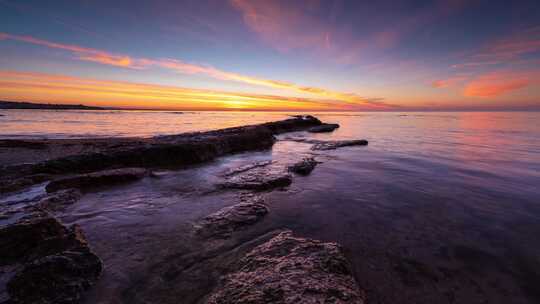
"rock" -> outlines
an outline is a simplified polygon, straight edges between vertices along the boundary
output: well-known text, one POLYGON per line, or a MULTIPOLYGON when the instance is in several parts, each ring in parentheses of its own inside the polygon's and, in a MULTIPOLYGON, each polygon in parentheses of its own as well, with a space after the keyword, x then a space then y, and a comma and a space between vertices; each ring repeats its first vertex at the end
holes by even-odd
MULTIPOLYGON (((136 140, 112 139, 103 139, 99 141, 86 141, 84 150, 91 152, 71 155, 30 164, 16 165, 0 167, 0 193, 15 191, 35 183, 29 176, 39 174, 65 174, 86 173, 115 168, 139 167, 143 168, 154 167, 163 167, 168 168, 195 164, 212 160, 224 155, 249 151, 268 149, 275 143, 275 135, 287 132, 301 131, 321 124, 321 120, 309 115, 249 126, 237 127, 205 132, 198 132, 136 140)), ((72 142, 67 140, 59 140, 53 141, 48 140, 43 142, 52 148, 72 142)))
POLYGON ((243 228, 243 227, 254 224, 262 219, 268 212, 268 207, 259 199, 253 198, 249 201, 245 201, 229 207, 224 208, 206 217, 195 226, 196 232, 203 237, 226 238, 230 237, 233 232, 243 228))
POLYGON ((79 303, 81 298, 82 292, 86 290, 96 282, 100 275, 102 270, 102 265, 100 259, 88 250, 82 250, 78 251, 65 251, 61 253, 47 256, 36 260, 28 264, 9 281, 7 285, 7 290, 13 303, 56 304, 72 304, 79 303))
POLYGON ((303 160, 291 166, 289 166, 288 170, 295 173, 302 175, 307 175, 311 173, 314 169, 317 164, 317 160, 316 162, 314 158, 304 158, 303 160))
POLYGON ((253 169, 267 166, 272 164, 274 162, 270 160, 266 161, 262 161, 249 164, 233 169, 225 173, 224 176, 230 176, 245 172, 253 169))
POLYGON ((315 133, 331 132, 340 127, 339 124, 326 124, 326 123, 319 126, 312 127, 308 129, 308 132, 315 133))
POLYGON ((47 148, 47 144, 41 141, 33 140, 25 140, 7 139, 3 139, 5 140, 0 140, 0 148, 18 148, 35 149, 42 150, 40 149, 45 149, 47 148))
POLYGON ((7 284, 7 291, 10 297, 10 303, 41 303, 45 304, 62 303, 78 303, 82 292, 95 282, 101 273, 102 267, 100 259, 94 254, 90 250, 79 226, 74 225, 70 228, 65 227, 54 218, 47 216, 36 216, 18 222, 0 229, 0 272, 16 271, 14 275, 9 275, 10 280, 7 284))
POLYGON ((79 200, 82 194, 78 189, 66 189, 64 190, 59 190, 53 193, 48 195, 39 201, 37 207, 44 210, 53 211, 59 211, 65 209, 65 207, 74 203, 79 200))
POLYGON ((368 141, 366 140, 344 140, 340 141, 317 141, 311 149, 314 150, 331 150, 336 149, 341 147, 354 146, 363 146, 368 145, 368 141))
POLYGON ((250 170, 243 174, 232 176, 225 182, 219 184, 219 187, 223 188, 236 189, 253 190, 262 191, 289 186, 292 182, 292 176, 285 172, 275 172, 260 170, 250 170))
POLYGON ((78 226, 74 226, 71 230, 67 228, 52 217, 45 216, 22 220, 14 224, 4 227, 0 229, 0 258, 0 266, 13 263, 22 263, 30 261, 34 259, 61 252, 69 249, 86 247, 87 245, 83 235, 78 226))
POLYGON ((351 303, 363 304, 365 296, 363 292, 359 289, 355 280, 352 275, 350 265, 343 255, 338 245, 334 243, 326 243, 309 239, 294 237, 289 230, 278 235, 267 242, 255 248, 240 261, 238 271, 223 277, 223 283, 207 300, 207 304, 255 304, 278 303, 282 304, 303 303, 334 303, 338 304, 351 303))
POLYGON ((142 168, 125 168, 121 169, 114 169, 66 177, 51 181, 46 187, 46 191, 49 193, 65 189, 75 188, 76 189, 85 190, 98 187, 128 182, 140 179, 145 176, 148 175, 149 171, 142 168))

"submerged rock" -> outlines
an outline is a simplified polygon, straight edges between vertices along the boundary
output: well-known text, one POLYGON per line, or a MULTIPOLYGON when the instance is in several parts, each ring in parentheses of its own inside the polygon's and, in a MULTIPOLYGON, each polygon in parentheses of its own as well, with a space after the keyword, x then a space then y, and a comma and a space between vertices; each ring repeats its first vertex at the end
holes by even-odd
POLYGON ((309 239, 294 237, 289 230, 278 235, 267 242, 255 248, 240 261, 239 270, 223 278, 223 283, 207 300, 207 304, 229 304, 248 303, 253 304, 280 303, 284 304, 301 303, 334 303, 338 304, 351 303, 363 304, 365 296, 358 286, 351 273, 350 265, 343 255, 338 245, 334 243, 326 243, 309 239))
POLYGON ((44 210, 53 211, 57 211, 65 209, 68 206, 74 203, 79 200, 82 195, 79 189, 67 189, 63 190, 60 190, 48 195, 39 201, 37 207, 44 210))
POLYGON ((58 179, 50 182, 46 187, 47 192, 51 193, 60 190, 73 188, 82 190, 86 190, 92 188, 127 182, 137 180, 149 174, 149 171, 142 168, 124 168, 122 169, 115 169, 77 175, 58 179))
POLYGON ((57 304, 72 304, 79 303, 82 293, 96 282, 102 271, 102 265, 100 259, 88 250, 81 250, 77 251, 65 251, 61 253, 44 257, 36 260, 28 264, 10 280, 7 286, 7 290, 11 298, 12 303, 57 304))
POLYGON ((291 166, 289 166, 288 170, 295 173, 302 175, 307 175, 311 173, 314 169, 317 164, 317 160, 316 162, 314 158, 304 158, 303 160, 291 166))
POLYGON ((195 226, 196 233, 204 237, 227 238, 235 231, 241 229, 246 226, 254 224, 263 218, 268 213, 268 209, 261 199, 251 198, 251 200, 242 202, 232 206, 224 208, 206 217, 195 226))
POLYGON ((343 140, 339 141, 317 141, 311 149, 314 150, 331 150, 336 149, 341 147, 354 146, 363 146, 368 145, 368 141, 366 140, 343 140))
POLYGON ((339 124, 328 124, 326 123, 319 126, 312 127, 308 129, 308 132, 315 133, 331 132, 340 127, 339 124))
POLYGON ((262 191, 289 186, 292 182, 292 176, 285 172, 272 172, 269 170, 265 171, 261 170, 250 170, 243 174, 237 175, 230 178, 226 181, 220 184, 219 187, 233 189, 253 190, 262 191))

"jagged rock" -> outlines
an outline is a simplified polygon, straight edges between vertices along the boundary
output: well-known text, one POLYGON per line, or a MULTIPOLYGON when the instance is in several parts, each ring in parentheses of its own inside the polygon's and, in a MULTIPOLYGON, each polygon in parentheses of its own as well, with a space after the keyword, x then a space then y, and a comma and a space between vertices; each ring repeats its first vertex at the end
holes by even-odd
POLYGON ((0 229, 0 257, 1 255, 0 265, 4 265, 16 262, 25 262, 48 255, 58 253, 67 249, 86 246, 86 241, 76 225, 70 230, 64 226, 55 219, 51 217, 38 217, 20 221, 16 223, 0 229))
POLYGON ((79 200, 82 195, 79 189, 66 189, 64 190, 60 190, 48 195, 39 201, 37 207, 41 209, 52 211, 57 211, 62 210, 69 205, 74 203, 79 200))
POLYGON ((326 123, 319 126, 312 127, 308 129, 308 132, 315 133, 331 132, 340 127, 339 124, 326 124, 326 123))
POLYGON ((31 218, 25 219, 0 229, 0 270, 13 269, 17 272, 12 276, 7 285, 7 291, 10 297, 10 303, 78 303, 81 292, 95 282, 101 271, 102 267, 100 259, 91 252, 79 226, 74 225, 69 229, 53 218, 40 213, 31 218), (22 267, 11 267, 15 265, 22 265, 22 267))
POLYGON ((339 304, 350 303, 363 304, 365 295, 358 287, 356 282, 351 273, 350 265, 343 255, 338 245, 334 243, 326 243, 309 239, 294 237, 290 231, 286 231, 254 249, 241 260, 238 271, 223 277, 223 283, 207 300, 207 304, 255 304, 278 303, 282 304, 303 303, 334 303, 339 304))
POLYGON ((114 169, 66 177, 51 181, 46 187, 46 191, 50 193, 64 189, 76 188, 75 189, 85 190, 97 187, 127 182, 140 179, 148 174, 148 170, 141 168, 123 168, 121 169, 114 169))
POLYGON ((7 290, 11 298, 11 302, 15 304, 21 303, 46 304, 72 304, 79 303, 82 293, 96 282, 102 271, 102 265, 100 260, 97 256, 86 249, 77 251, 65 251, 58 254, 51 255, 40 258, 28 264, 9 281, 7 285, 7 290))
POLYGON ((197 234, 205 237, 224 238, 230 237, 233 232, 246 226, 254 224, 263 218, 268 212, 267 206, 260 199, 252 198, 251 199, 232 206, 224 208, 206 217, 198 223, 195 227, 197 234))
POLYGON ((261 191, 268 190, 275 188, 286 187, 292 183, 292 176, 285 172, 273 172, 269 170, 251 170, 242 174, 233 176, 219 185, 222 188, 236 189, 253 190, 261 191))
POLYGON ((368 141, 366 140, 344 140, 340 141, 317 141, 311 149, 314 150, 331 150, 336 149, 341 147, 354 146, 363 146, 368 145, 368 141))
POLYGON ((317 164, 317 160, 316 162, 314 158, 304 158, 303 160, 291 166, 289 166, 288 170, 295 173, 302 175, 307 175, 311 173, 314 169, 317 164))

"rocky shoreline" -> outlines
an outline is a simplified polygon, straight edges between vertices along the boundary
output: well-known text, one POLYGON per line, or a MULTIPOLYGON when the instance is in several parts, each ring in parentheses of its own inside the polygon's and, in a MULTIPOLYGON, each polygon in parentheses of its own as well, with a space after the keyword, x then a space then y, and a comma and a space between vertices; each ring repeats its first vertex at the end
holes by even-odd
MULTIPOLYGON (((275 135, 295 131, 331 132, 337 125, 328 125, 311 116, 297 116, 291 119, 257 125, 144 139, 100 140, 93 144, 91 140, 77 141, 70 140, 42 141, 1 141, 0 146, 9 149, 32 149, 38 152, 52 145, 82 145, 88 153, 76 153, 32 163, 2 166, 0 194, 15 191, 40 183, 45 183, 46 194, 22 206, 2 208, 2 218, 15 219, 13 223, 0 227, 0 249, 4 257, 0 268, 0 303, 80 303, 84 292, 98 281, 103 268, 101 260, 92 251, 80 227, 64 225, 55 218, 54 214, 75 203, 85 192, 153 176, 152 170, 158 168, 178 168, 212 160, 227 154, 268 149, 275 143, 275 135)), ((327 243, 292 236, 291 232, 275 233, 274 237, 255 248, 240 261, 234 273, 224 273, 222 282, 206 299, 207 303, 363 303, 365 298, 337 244, 327 243)), ((301 175, 309 174, 318 162, 311 157, 289 167, 275 169, 268 166, 271 162, 256 163, 229 171, 217 186, 224 191, 231 189, 244 191, 237 204, 225 208, 203 218, 193 226, 193 232, 205 248, 219 248, 238 231, 242 231, 264 219, 271 209, 257 193, 290 186, 294 178, 288 171, 301 175)), ((325 150, 354 145, 367 145, 367 140, 346 142, 309 142, 314 150, 325 150)))

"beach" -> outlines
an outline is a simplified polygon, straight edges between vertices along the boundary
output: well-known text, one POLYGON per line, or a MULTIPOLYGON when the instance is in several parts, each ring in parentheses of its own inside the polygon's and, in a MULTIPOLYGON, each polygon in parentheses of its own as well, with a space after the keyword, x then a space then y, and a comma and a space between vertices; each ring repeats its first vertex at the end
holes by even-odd
MULTIPOLYGON (((53 124, 60 118, 78 125, 93 121, 92 115, 109 115, 119 122, 94 128, 94 134, 79 134, 74 127, 61 127, 48 135, 37 128, 21 128, 16 118, 5 123, 12 112, 4 111, 4 126, 0 148, 3 180, 25 180, 0 195, 3 228, 11 225, 30 211, 24 207, 42 203, 45 196, 77 186, 81 192, 59 209, 39 205, 40 217, 51 216, 67 227, 77 225, 85 235, 88 249, 103 262, 100 274, 81 294, 82 303, 179 303, 201 303, 216 301, 236 284, 241 271, 251 263, 245 256, 264 253, 260 246, 277 245, 280 237, 300 244, 338 244, 347 270, 335 278, 336 286, 320 286, 319 293, 324 294, 333 288, 340 291, 335 300, 377 303, 535 303, 540 299, 536 287, 540 280, 540 249, 535 238, 540 229, 540 193, 537 186, 540 181, 540 132, 537 125, 538 113, 503 112, 465 113, 313 113, 323 123, 340 123, 334 132, 312 133, 307 130, 321 123, 303 116, 285 124, 275 122, 290 119, 290 113, 123 113, 49 112, 41 116, 53 124), (290 172, 289 168, 308 158, 317 162, 308 175, 290 172), (146 114, 149 121, 162 121, 161 128, 144 127, 146 114), (271 121, 270 126, 241 129, 241 125, 256 125, 271 121), (351 146, 338 147, 337 143, 366 139, 351 146), (105 171, 104 175, 87 177, 88 173, 105 171), (145 170, 106 171, 134 167, 145 170), (94 185, 87 180, 107 182, 94 185), (79 176, 76 182, 64 179, 79 176)), ((3 268, 2 284, 6 284, 8 268, 3 268)), ((342 257, 325 245, 334 259, 342 257)), ((250 273, 257 280, 259 268, 250 273)), ((8 297, 3 286, 2 301, 8 297)))

